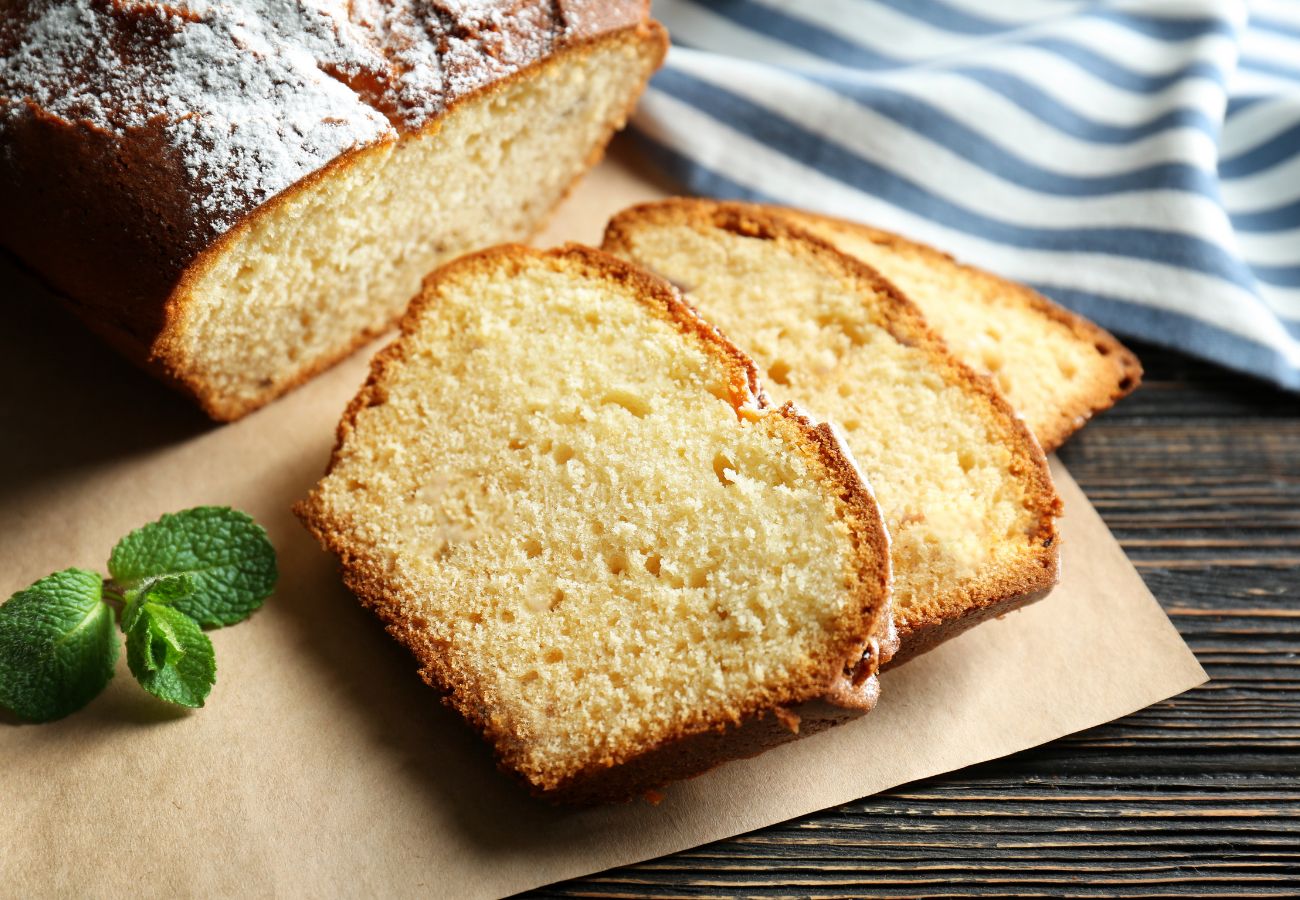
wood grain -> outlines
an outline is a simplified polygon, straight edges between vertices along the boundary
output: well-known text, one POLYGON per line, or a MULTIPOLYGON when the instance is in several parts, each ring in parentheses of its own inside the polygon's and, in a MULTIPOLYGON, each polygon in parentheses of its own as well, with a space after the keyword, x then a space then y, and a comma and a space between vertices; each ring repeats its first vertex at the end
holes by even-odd
POLYGON ((1020 754, 691 851, 542 889, 529 897, 958 897, 1018 894, 1073 897, 1294 896, 1300 893, 1300 398, 1169 352, 1137 346, 1148 372, 1145 386, 1062 448, 1062 457, 1209 673, 1210 684, 1118 721, 1020 754))

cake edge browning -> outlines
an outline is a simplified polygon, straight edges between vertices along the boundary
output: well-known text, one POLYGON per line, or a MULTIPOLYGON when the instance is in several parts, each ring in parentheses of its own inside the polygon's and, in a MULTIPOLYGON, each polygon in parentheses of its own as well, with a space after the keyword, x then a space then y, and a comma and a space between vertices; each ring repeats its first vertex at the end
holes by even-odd
MULTIPOLYGON (((357 334, 351 343, 337 353, 313 361, 282 386, 269 389, 248 402, 228 401, 198 378, 184 376, 178 329, 191 288, 229 245, 251 226, 256 217, 273 214, 277 207, 328 176, 332 171, 352 165, 363 155, 387 148, 393 140, 349 150, 256 208, 203 251, 185 270, 164 304, 162 326, 142 359, 146 368, 191 397, 214 421, 233 422, 291 391, 355 353, 361 347, 383 334, 389 328, 370 329, 357 334)), ((591 52, 599 46, 621 42, 642 43, 655 51, 655 58, 617 120, 625 123, 653 74, 662 63, 668 47, 667 31, 657 21, 646 19, 637 24, 583 38, 456 99, 438 117, 419 130, 401 135, 396 141, 433 138, 440 129, 444 120, 467 102, 481 102, 569 56, 591 52)), ((590 170, 602 159, 619 125, 612 125, 605 133, 551 208, 536 224, 533 234, 539 231, 590 170)))
MULTIPOLYGON (((240 214, 236 222, 187 259, 183 259, 162 286, 157 276, 141 277, 128 259, 105 279, 111 294, 121 294, 128 285, 143 285, 142 292, 124 296, 110 308, 72 283, 64 284, 50 274, 48 254, 23 252, 16 245, 3 248, 15 263, 38 279, 56 301, 126 360, 195 402, 205 414, 218 423, 235 421, 291 391, 345 359, 388 330, 400 316, 382 326, 359 332, 342 350, 299 364, 291 377, 248 401, 227 397, 199 376, 187 375, 178 332, 189 293, 228 248, 262 216, 273 215, 281 207, 326 178, 350 168, 369 154, 389 152, 400 141, 432 137, 462 104, 480 102, 566 58, 620 43, 639 47, 639 55, 653 59, 626 105, 546 215, 538 221, 533 233, 542 230, 547 220, 587 173, 602 158, 614 133, 625 123, 654 71, 661 65, 669 45, 664 26, 648 17, 648 1, 640 6, 640 21, 580 35, 556 50, 453 99, 436 117, 417 129, 356 146, 331 159, 261 203, 240 214)), ((67 237, 46 229, 33 246, 54 248, 67 237)))
POLYGON ((1055 522, 1062 510, 1042 446, 1022 418, 1013 410, 991 381, 954 356, 926 321, 920 309, 873 268, 758 204, 690 198, 670 198, 636 205, 618 212, 608 223, 602 247, 617 254, 632 257, 630 231, 638 220, 648 220, 717 228, 745 236, 787 241, 844 271, 850 277, 885 296, 890 307, 886 326, 899 342, 926 348, 933 363, 950 383, 959 383, 984 398, 997 425, 1008 436, 1013 454, 1012 473, 1026 477, 1031 488, 1030 503, 1039 518, 1030 540, 1031 551, 1015 570, 989 574, 974 583, 959 616, 931 617, 898 627, 898 651, 886 659, 887 667, 900 664, 988 619, 998 617, 1047 596, 1059 580, 1059 536, 1055 522))
POLYGON ((759 384, 755 365, 717 330, 699 317, 668 282, 601 251, 575 244, 544 252, 513 243, 462 256, 432 273, 400 322, 400 336, 373 358, 368 379, 342 416, 326 476, 333 470, 363 408, 384 402, 387 373, 404 362, 405 342, 425 309, 436 301, 437 284, 463 270, 508 261, 548 259, 558 267, 631 286, 637 300, 692 340, 727 372, 731 403, 738 416, 768 423, 793 438, 791 447, 813 463, 812 470, 836 502, 853 542, 852 570, 845 573, 846 587, 857 595, 860 604, 845 616, 826 653, 827 667, 816 684, 789 686, 777 702, 738 709, 713 709, 681 726, 667 738, 621 748, 615 755, 561 776, 528 776, 515 764, 518 738, 497 723, 472 672, 458 670, 446 661, 445 647, 428 637, 424 622, 405 609, 400 594, 387 584, 380 567, 346 539, 316 488, 293 508, 296 515, 324 548, 339 558, 345 584, 417 658, 422 678, 494 747, 500 768, 520 781, 535 795, 560 803, 581 805, 631 800, 675 780, 693 777, 727 761, 753 756, 769 748, 865 714, 873 707, 879 692, 877 673, 883 657, 892 651, 889 539, 879 508, 852 459, 828 425, 815 426, 791 404, 772 410, 759 384))
POLYGON ((1028 286, 959 260, 955 256, 930 245, 866 224, 822 214, 776 206, 767 206, 767 210, 798 225, 800 219, 817 222, 832 229, 853 234, 894 250, 911 254, 954 271, 972 280, 996 286, 998 290, 1015 298, 1018 303, 1067 328, 1077 339, 1095 345, 1099 354, 1107 358, 1114 375, 1113 381, 1093 379, 1090 391, 1077 397, 1068 405, 1057 410, 1050 423, 1043 423, 1035 432, 1046 453, 1051 453, 1084 427, 1093 416, 1111 408, 1139 387, 1144 372, 1139 358, 1111 333, 1085 317, 1063 307, 1028 286))

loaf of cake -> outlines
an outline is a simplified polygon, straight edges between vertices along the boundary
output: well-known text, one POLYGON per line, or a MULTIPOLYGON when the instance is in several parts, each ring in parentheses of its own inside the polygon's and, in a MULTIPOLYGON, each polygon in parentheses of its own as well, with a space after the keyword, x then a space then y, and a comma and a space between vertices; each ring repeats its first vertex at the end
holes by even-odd
POLYGON ((1137 387, 1143 371, 1137 357, 1108 332, 1088 320, 1061 307, 1026 286, 961 263, 937 249, 870 226, 791 209, 768 206, 767 210, 781 215, 876 269, 920 308, 931 326, 966 364, 990 377, 1015 409, 1022 414, 1047 453, 1058 447, 1098 412, 1105 410, 1137 387))
POLYGON ((877 493, 892 540, 895 620, 901 645, 896 662, 910 658, 976 623, 1042 597, 1056 583, 1058 568, 1056 518, 1060 506, 1038 442, 991 384, 953 356, 925 322, 918 309, 867 266, 758 206, 680 199, 633 207, 617 215, 607 227, 604 248, 670 280, 686 293, 687 300, 758 363, 761 377, 777 402, 791 400, 843 426, 851 448, 877 493))
POLYGON ((666 34, 649 19, 645 0, 26 0, 6 5, 0 20, 0 244, 45 279, 84 321, 127 354, 190 394, 217 420, 235 419, 291 388, 391 326, 433 266, 470 249, 527 237, 600 154, 666 51, 666 34))
POLYGON ((888 538, 872 495, 831 427, 814 425, 791 406, 769 408, 750 361, 688 308, 669 284, 598 251, 576 245, 544 253, 513 245, 469 255, 433 273, 401 322, 401 336, 375 358, 369 380, 345 413, 327 475, 296 511, 310 530, 340 559, 346 583, 417 656, 425 679, 494 745, 503 766, 544 797, 571 802, 620 799, 864 713, 876 699, 875 669, 890 636, 888 538))

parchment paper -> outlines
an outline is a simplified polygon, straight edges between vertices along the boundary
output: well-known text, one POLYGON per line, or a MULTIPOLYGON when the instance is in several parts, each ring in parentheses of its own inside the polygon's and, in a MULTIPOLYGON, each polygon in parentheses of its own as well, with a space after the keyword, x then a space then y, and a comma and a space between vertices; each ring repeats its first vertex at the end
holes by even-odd
MULTIPOLYGON (((5 323, 0 333, 0 596, 56 569, 76 564, 101 570, 114 539, 162 513, 206 502, 244 508, 267 526, 281 557, 281 589, 250 622, 211 633, 220 670, 207 708, 191 713, 167 708, 137 688, 123 664, 108 690, 83 711, 53 725, 0 724, 0 894, 19 896, 311 895, 493 897, 690 847, 1019 750, 1110 720, 1202 683, 1205 675, 1062 465, 1052 465, 1065 505, 1062 584, 1046 601, 982 627, 884 676, 882 703, 865 719, 670 788, 665 802, 572 812, 540 805, 495 770, 485 747, 420 683, 411 660, 341 586, 334 567, 288 512, 322 472, 341 410, 362 380, 373 346, 288 397, 234 425, 219 428, 99 346, 13 265, 0 266, 5 323)), ((626 203, 663 192, 635 174, 632 158, 619 153, 585 180, 540 241, 597 240, 608 215, 626 203)))

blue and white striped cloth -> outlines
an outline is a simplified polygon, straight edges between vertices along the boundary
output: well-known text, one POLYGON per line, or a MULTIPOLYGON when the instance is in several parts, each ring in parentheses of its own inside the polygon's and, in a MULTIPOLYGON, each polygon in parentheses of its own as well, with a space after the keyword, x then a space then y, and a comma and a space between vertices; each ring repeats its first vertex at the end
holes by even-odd
POLYGON ((1300 0, 1256 0, 1250 3, 1183 0, 1080 2, 1057 0, 655 0, 654 13, 671 31, 675 45, 640 106, 633 127, 653 158, 694 193, 797 205, 868 222, 918 238, 1034 287, 1115 331, 1172 346, 1300 390, 1300 0))

